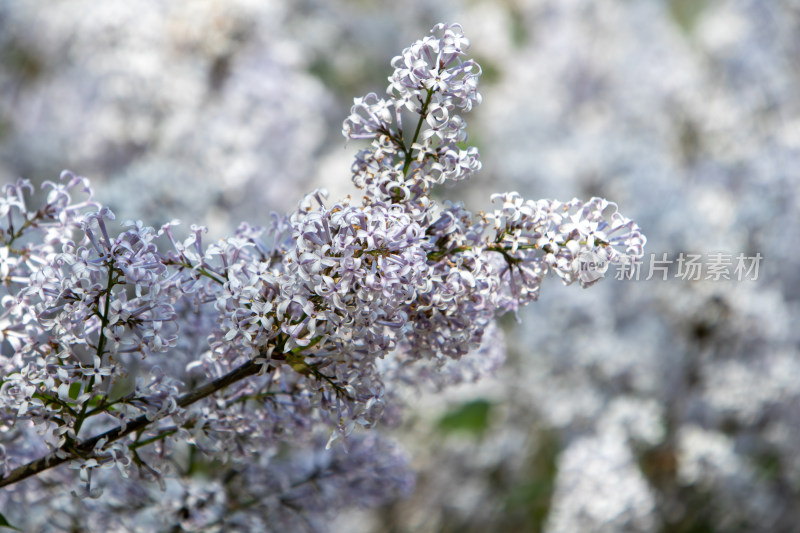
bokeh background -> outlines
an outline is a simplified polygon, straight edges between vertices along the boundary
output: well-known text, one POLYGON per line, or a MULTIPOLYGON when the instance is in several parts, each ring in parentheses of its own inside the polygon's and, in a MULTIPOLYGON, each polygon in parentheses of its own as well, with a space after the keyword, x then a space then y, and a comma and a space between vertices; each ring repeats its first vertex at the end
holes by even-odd
POLYGON ((648 260, 638 281, 608 279, 585 291, 548 279, 539 302, 504 322, 509 359, 492 378, 413 398, 402 425, 390 431, 409 450, 418 480, 411 497, 371 510, 343 509, 331 524, 333 531, 456 532, 788 532, 800 530, 800 315, 800 3, 796 0, 548 0, 371 2, 366 0, 29 1, 0 0, 0 182, 55 179, 64 167, 91 178, 99 198, 122 219, 135 218, 156 225, 175 218, 208 226, 213 237, 226 236, 241 221, 265 224, 270 210, 287 211, 314 187, 327 187, 334 197, 356 193, 348 177, 357 142, 346 146, 339 130, 354 96, 385 91, 390 59, 438 22, 461 22, 482 68, 483 104, 467 118, 471 141, 480 148, 484 169, 472 182, 436 192, 441 199, 462 200, 473 210, 490 209, 489 194, 513 189, 530 199, 605 196, 641 225, 648 237, 647 253, 673 262, 666 278, 647 279, 648 260), (682 253, 732 255, 731 280, 680 280, 677 260, 682 253), (738 254, 763 256, 757 279, 736 280, 732 269, 738 254))

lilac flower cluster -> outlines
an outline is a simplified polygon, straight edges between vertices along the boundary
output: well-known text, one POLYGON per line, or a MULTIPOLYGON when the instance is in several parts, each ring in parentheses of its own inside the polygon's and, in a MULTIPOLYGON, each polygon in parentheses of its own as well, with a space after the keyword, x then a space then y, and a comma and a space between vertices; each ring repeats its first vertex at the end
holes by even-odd
MULTIPOLYGON (((496 210, 475 215, 459 204, 438 205, 431 195, 432 186, 465 179, 481 168, 476 148, 462 148, 468 137, 460 114, 481 101, 476 84, 481 71, 474 61, 461 59, 470 45, 458 25, 440 25, 393 60, 387 99, 372 94, 356 100, 342 130, 349 139, 373 139, 369 147, 359 152, 352 170, 355 184, 365 190, 363 200, 326 204, 322 190, 307 196, 291 214, 273 217, 267 229, 243 224, 232 237, 205 246, 200 226, 181 241, 172 222, 157 229, 129 221, 118 234, 111 229, 112 212, 95 204, 87 181, 65 172, 60 183, 46 185, 50 193, 41 209, 29 211, 30 185, 24 181, 4 188, 0 204, 7 221, 2 227, 0 257, 4 284, 0 400, 0 429, 9 435, 9 446, 0 452, 0 486, 13 484, 68 461, 79 473, 79 497, 100 497, 93 474, 116 467, 121 474, 165 483, 186 445, 217 458, 241 463, 254 453, 269 458, 287 442, 307 440, 317 426, 331 430, 331 439, 350 436, 357 426, 372 427, 381 420, 394 383, 414 382, 439 372, 456 382, 474 379, 503 359, 494 318, 537 299, 544 276, 551 270, 567 284, 577 281, 581 255, 590 253, 607 261, 632 261, 641 255, 645 239, 637 225, 617 212, 617 205, 595 197, 588 202, 524 201, 517 193, 495 194, 496 210), (32 426, 39 435, 40 445, 24 447, 32 426), (413 133, 403 129, 403 115, 416 121, 413 133), (456 363, 470 352, 472 358, 460 367, 456 363), (394 363, 378 364, 389 353, 394 363)), ((319 494, 301 491, 290 481, 284 491, 297 507, 319 508, 319 494)), ((183 505, 225 507, 225 502, 188 491, 183 505)), ((367 486, 347 479, 358 465, 343 459, 343 484, 367 486)), ((383 478, 405 479, 393 462, 383 478)))
MULTIPOLYGON (((228 464, 229 469, 224 477, 212 479, 187 474, 190 467, 200 464, 190 457, 165 479, 162 487, 153 483, 138 483, 131 479, 120 482, 116 470, 100 469, 93 472, 93 494, 83 494, 78 490, 55 491, 49 498, 41 498, 41 489, 25 483, 0 492, 0 508, 11 524, 22 524, 18 515, 28 514, 25 523, 27 531, 70 530, 131 531, 166 531, 180 527, 183 531, 261 531, 292 532, 327 531, 326 525, 339 509, 347 507, 371 507, 408 495, 415 483, 407 454, 397 445, 374 432, 352 436, 347 449, 338 446, 331 450, 324 450, 325 439, 317 434, 305 444, 297 443, 277 451, 254 454, 246 464, 228 464), (77 506, 75 496, 84 496, 77 506)), ((75 473, 72 469, 53 473, 51 480, 70 487, 75 473)))
POLYGON ((481 168, 477 148, 461 149, 459 145, 467 141, 466 124, 457 111, 467 112, 482 99, 476 88, 481 71, 475 60, 461 60, 469 47, 469 41, 463 34, 459 25, 438 24, 431 30, 441 36, 428 36, 406 49, 391 62, 395 70, 389 79, 388 98, 383 99, 372 93, 363 98, 356 98, 350 114, 343 126, 343 134, 350 139, 373 139, 371 146, 358 153, 353 168, 353 178, 356 185, 367 189, 367 198, 401 201, 408 203, 424 201, 432 185, 465 179, 481 168), (413 136, 403 129, 402 113, 405 108, 417 122, 413 136))

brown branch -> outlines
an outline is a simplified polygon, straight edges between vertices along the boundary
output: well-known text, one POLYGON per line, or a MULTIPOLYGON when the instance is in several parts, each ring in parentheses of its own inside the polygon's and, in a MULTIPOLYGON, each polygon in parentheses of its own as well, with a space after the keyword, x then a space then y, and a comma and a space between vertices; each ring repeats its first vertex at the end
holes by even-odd
MULTIPOLYGON (((132 433, 143 429, 158 419, 150 420, 143 415, 129 422, 124 429, 120 426, 71 446, 62 448, 17 468, 11 471, 6 477, 0 478, 0 487, 7 486, 28 478, 75 458, 92 454, 96 445, 103 439, 107 439, 107 444, 116 441, 132 433), (67 453, 63 456, 56 455, 58 452, 67 453)), ((177 403, 179 407, 184 408, 197 402, 232 384, 250 376, 257 374, 261 368, 261 364, 250 360, 227 374, 183 395, 178 398, 177 403)), ((285 358, 284 354, 272 354, 272 359, 280 360, 285 358)))

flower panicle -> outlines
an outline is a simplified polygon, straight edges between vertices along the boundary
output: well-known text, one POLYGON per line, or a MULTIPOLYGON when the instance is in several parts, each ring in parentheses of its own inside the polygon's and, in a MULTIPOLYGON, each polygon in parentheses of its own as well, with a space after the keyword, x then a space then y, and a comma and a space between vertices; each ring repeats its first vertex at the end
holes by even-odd
MULTIPOLYGON (((442 24, 393 59, 387 95, 358 97, 342 127, 345 137, 371 141, 354 159, 352 180, 365 191, 361 201, 329 202, 325 190, 311 192, 288 214, 273 214, 262 228, 243 223, 232 236, 209 244, 204 227, 191 225, 182 238, 175 220, 155 229, 135 220, 116 225, 111 211, 95 203, 88 180, 65 171, 58 182, 44 184, 48 192, 41 208, 30 210, 32 186, 23 179, 0 190, 0 278, 2 282, 0 337, 13 351, 0 359, 0 428, 14 428, 16 437, 0 448, 0 480, 41 472, 58 460, 71 462, 82 485, 79 497, 100 496, 94 480, 113 466, 126 477, 134 471, 167 487, 168 458, 180 440, 214 456, 243 459, 286 442, 307 441, 319 426, 358 448, 357 427, 372 427, 387 418, 399 385, 425 380, 440 388, 489 374, 503 359, 503 342, 494 319, 536 300, 548 272, 569 284, 592 285, 599 277, 587 277, 581 264, 586 259, 623 263, 641 257, 646 240, 636 223, 619 213, 616 204, 598 197, 585 201, 525 200, 516 192, 492 195, 493 211, 474 214, 461 204, 433 200, 433 186, 463 180, 482 169, 477 148, 468 146, 464 114, 480 103, 478 63, 465 57, 470 45, 459 24, 442 24), (39 447, 14 446, 29 439, 37 431, 39 447), (54 454, 51 462, 36 459, 44 453, 54 454)), ((386 471, 404 487, 408 480, 394 466, 386 471)))

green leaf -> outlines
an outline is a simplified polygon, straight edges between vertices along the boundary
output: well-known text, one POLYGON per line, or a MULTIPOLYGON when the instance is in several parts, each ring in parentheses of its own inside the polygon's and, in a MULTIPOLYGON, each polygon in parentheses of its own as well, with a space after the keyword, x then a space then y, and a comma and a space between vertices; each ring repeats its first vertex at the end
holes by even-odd
POLYGON ((9 528, 18 531, 23 531, 11 525, 4 516, 0 512, 0 528, 9 528))
POLYGON ((81 382, 73 382, 70 387, 68 394, 71 399, 76 400, 81 390, 81 382))
POLYGON ((708 6, 710 2, 707 0, 669 0, 668 5, 669 13, 676 24, 686 33, 691 33, 700 17, 702 13, 708 6))
POLYGON ((489 424, 489 417, 492 405, 486 400, 482 399, 478 399, 463 404, 451 410, 441 418, 438 425, 439 429, 447 433, 456 432, 462 432, 480 435, 486 430, 489 424))

